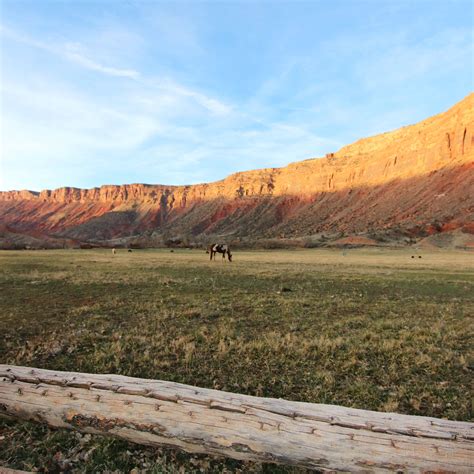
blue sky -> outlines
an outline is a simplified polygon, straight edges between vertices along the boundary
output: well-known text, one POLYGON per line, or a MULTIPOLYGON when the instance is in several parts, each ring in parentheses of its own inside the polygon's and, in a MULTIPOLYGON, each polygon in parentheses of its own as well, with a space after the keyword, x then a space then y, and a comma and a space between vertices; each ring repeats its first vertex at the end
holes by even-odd
POLYGON ((0 0, 1 82, 1 140, 0 189, 41 189, 65 186, 90 187, 106 184, 143 183, 188 184, 219 179, 235 171, 284 165, 297 160, 321 156, 363 137, 411 124, 445 110, 471 92, 473 84, 473 9, 471 1, 300 1, 170 2, 127 0, 76 1, 57 0, 0 0))

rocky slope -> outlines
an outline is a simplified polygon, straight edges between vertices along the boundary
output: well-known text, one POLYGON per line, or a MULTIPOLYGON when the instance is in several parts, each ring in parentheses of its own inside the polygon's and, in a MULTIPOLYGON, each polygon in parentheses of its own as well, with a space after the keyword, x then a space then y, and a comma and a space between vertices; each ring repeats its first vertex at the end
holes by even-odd
POLYGON ((474 232, 474 93, 449 110, 417 124, 358 141, 322 158, 293 163, 283 168, 273 168, 237 173, 214 183, 184 186, 134 184, 117 186, 109 185, 91 189, 63 188, 38 192, 24 191, 0 192, 0 224, 7 225, 10 231, 35 237, 68 238, 78 241, 105 242, 115 239, 141 235, 149 243, 159 243, 161 237, 184 237, 193 240, 219 235, 228 239, 297 237, 324 234, 339 238, 343 235, 362 234, 381 239, 404 235, 419 237, 460 228, 466 232, 474 232))

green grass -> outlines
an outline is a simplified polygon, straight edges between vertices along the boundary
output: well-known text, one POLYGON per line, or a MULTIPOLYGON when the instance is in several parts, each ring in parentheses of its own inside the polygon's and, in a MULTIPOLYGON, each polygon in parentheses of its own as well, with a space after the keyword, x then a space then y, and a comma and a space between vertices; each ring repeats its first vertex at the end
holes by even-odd
MULTIPOLYGON (((0 361, 4 363, 87 372, 103 372, 166 380, 255 395, 462 420, 473 420, 469 386, 474 365, 473 348, 474 279, 472 254, 459 252, 422 252, 423 259, 412 259, 413 250, 369 250, 345 251, 316 250, 235 252, 233 263, 211 262, 203 251, 136 250, 132 253, 121 251, 113 258, 109 250, 0 252, 0 361)), ((79 435, 26 423, 0 422, 0 464, 22 469, 47 468, 51 471, 69 468, 82 472, 129 471, 135 467, 150 472, 223 472, 274 472, 276 467, 139 447, 117 440, 79 435)))

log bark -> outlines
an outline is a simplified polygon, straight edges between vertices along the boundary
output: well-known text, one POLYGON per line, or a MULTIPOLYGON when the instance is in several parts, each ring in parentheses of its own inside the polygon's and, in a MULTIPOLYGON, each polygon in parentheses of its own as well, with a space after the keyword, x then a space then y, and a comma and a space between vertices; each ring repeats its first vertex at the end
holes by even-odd
POLYGON ((31 471, 26 471, 13 469, 7 468, 0 466, 0 474, 32 474, 31 471))
POLYGON ((317 469, 339 471, 474 472, 474 424, 433 418, 361 410, 337 406, 288 401, 280 399, 262 398, 195 387, 171 382, 133 378, 116 375, 104 375, 63 372, 4 365, 0 365, 0 413, 8 417, 41 422, 53 427, 73 429, 83 432, 115 436, 137 443, 152 446, 168 446, 182 449, 188 452, 221 455, 237 459, 279 463, 317 469))
POLYGON ((31 471, 26 471, 13 469, 7 468, 0 466, 0 474, 32 474, 31 471))

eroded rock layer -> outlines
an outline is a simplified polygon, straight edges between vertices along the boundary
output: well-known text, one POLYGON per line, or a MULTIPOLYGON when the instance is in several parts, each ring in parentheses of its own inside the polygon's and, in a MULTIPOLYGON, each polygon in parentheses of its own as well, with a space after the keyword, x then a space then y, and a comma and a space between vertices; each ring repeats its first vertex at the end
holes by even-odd
POLYGON ((344 233, 376 232, 396 229, 420 235, 460 228, 472 232, 474 204, 474 93, 447 111, 411 126, 358 141, 324 157, 293 163, 283 168, 272 168, 236 173, 218 182, 186 186, 173 186, 136 184, 115 186, 109 185, 91 189, 63 188, 38 192, 26 191, 0 192, 0 223, 11 232, 72 238, 81 241, 106 241, 114 238, 152 232, 192 236, 215 234, 237 237, 275 237, 304 236, 323 232, 344 233))

